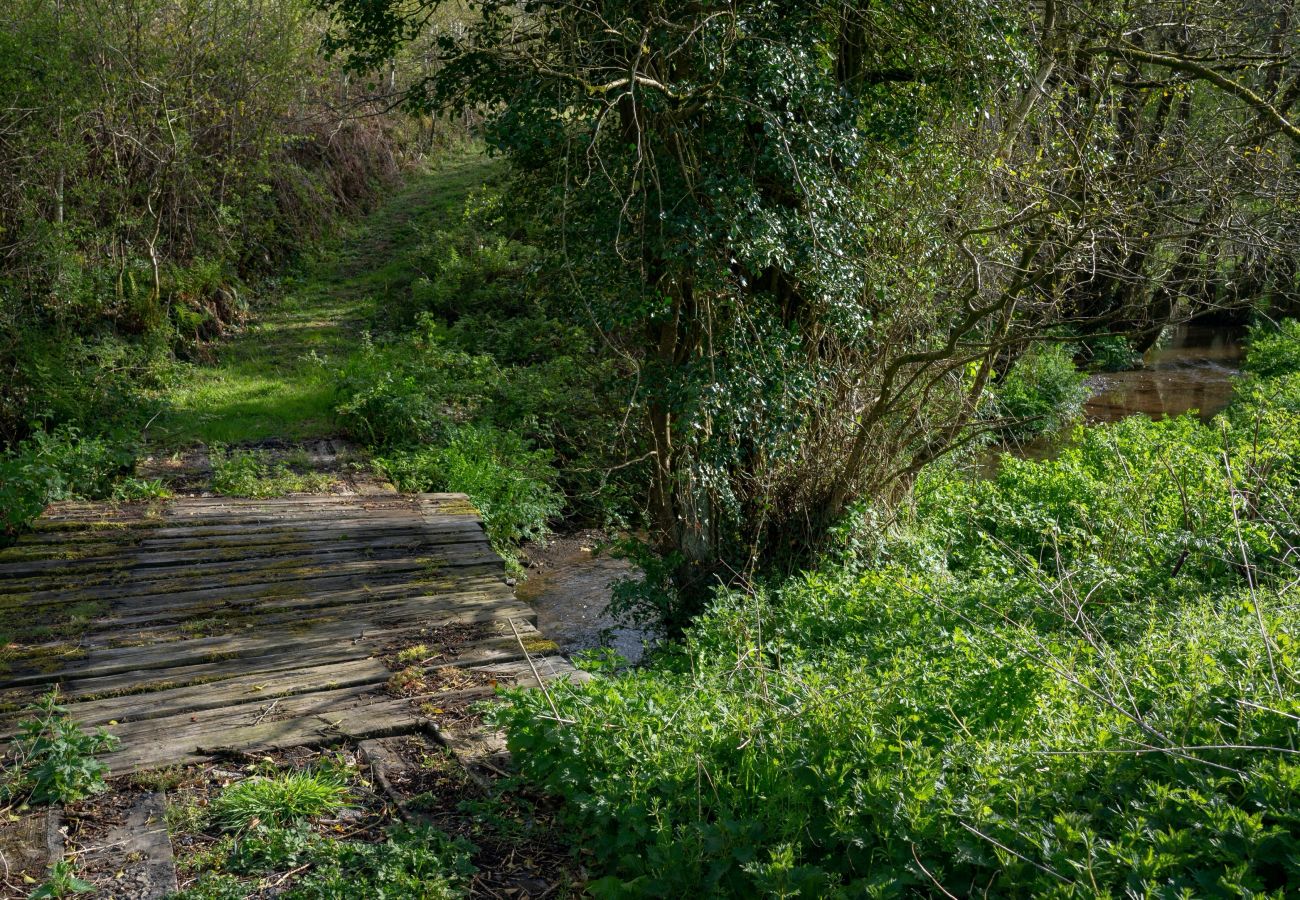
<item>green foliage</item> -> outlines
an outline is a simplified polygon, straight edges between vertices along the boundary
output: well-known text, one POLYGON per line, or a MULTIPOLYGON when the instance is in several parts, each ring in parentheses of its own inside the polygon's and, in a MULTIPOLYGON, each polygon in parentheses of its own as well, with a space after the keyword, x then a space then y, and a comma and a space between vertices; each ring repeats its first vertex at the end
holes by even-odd
POLYGON ((833 563, 752 593, 722 591, 675 652, 661 654, 652 668, 551 690, 551 699, 520 691, 494 714, 525 777, 564 800, 566 822, 602 872, 592 891, 607 896, 753 895, 862 896, 1287 896, 1300 874, 1300 766, 1294 758, 1295 720, 1300 711, 1300 627, 1295 616, 1294 549, 1300 542, 1291 512, 1300 496, 1300 373, 1272 362, 1295 349, 1278 346, 1257 359, 1269 376, 1251 374, 1231 408, 1207 428, 1189 417, 1155 423, 1139 417, 1084 431, 1053 461, 1005 459, 995 479, 974 481, 947 467, 924 472, 907 521, 884 533, 865 516, 866 538, 841 541, 833 563))
POLYGON ((231 831, 242 831, 259 825, 281 828, 310 819, 334 813, 344 808, 348 799, 348 789, 345 783, 332 772, 285 772, 269 777, 255 776, 228 786, 213 803, 211 815, 214 822, 231 831))
POLYGON ((996 414, 1012 421, 1005 431, 1012 436, 1023 438, 1056 431, 1079 417, 1089 393, 1084 383, 1086 377, 1074 364, 1072 348, 1066 345, 1053 343, 1034 346, 1018 359, 1007 374, 996 386, 996 414))
POLYGON ((242 829, 232 846, 231 851, 222 864, 223 870, 233 873, 251 875, 288 870, 313 860, 326 841, 303 821, 295 821, 287 825, 272 824, 268 820, 267 824, 256 823, 242 829))
POLYGON ((351 357, 339 377, 336 417, 347 433, 377 447, 409 447, 444 440, 451 426, 480 414, 488 406, 498 415, 507 415, 501 390, 505 378, 492 358, 453 350, 437 337, 437 326, 426 319, 420 332, 401 342, 381 346, 367 340, 359 353, 351 357))
POLYGON ((466 896, 470 878, 475 870, 469 859, 473 848, 462 839, 453 839, 431 827, 399 825, 390 830, 387 840, 378 844, 362 844, 350 842, 329 842, 315 859, 312 873, 284 894, 287 900, 372 900, 451 900, 466 896))
POLYGON ((590 330, 570 324, 531 274, 537 251, 505 221, 503 194, 491 185, 454 204, 457 215, 421 235, 422 241, 400 257, 401 278, 410 278, 411 290, 381 309, 381 323, 397 332, 379 341, 368 337, 337 374, 335 416, 347 433, 378 450, 377 469, 403 489, 467 492, 483 513, 495 548, 510 558, 518 541, 540 538, 570 498, 570 511, 602 523, 626 510, 603 471, 612 424, 611 412, 601 405, 599 384, 610 368, 592 351, 590 330))
POLYGON ((19 733, 11 745, 0 785, 0 801, 11 802, 23 800, 39 804, 71 803, 104 791, 107 767, 94 756, 116 748, 118 740, 102 729, 89 734, 67 715, 67 709, 59 705, 57 692, 53 691, 25 710, 32 716, 19 724, 19 733))
MULTIPOLYGON (((1020 41, 990 24, 1012 16, 1009 4, 953 2, 936 7, 862 4, 744 2, 722 11, 699 5, 533 3, 523 17, 505 0, 474 4, 464 26, 437 46, 440 62, 415 102, 472 104, 491 111, 488 140, 513 163, 507 205, 528 223, 518 230, 535 251, 496 241, 447 242, 436 257, 426 303, 452 320, 449 298, 466 291, 472 309, 490 286, 463 276, 462 261, 473 258, 490 274, 534 264, 552 318, 587 333, 585 350, 609 362, 598 382, 612 428, 589 443, 622 464, 610 500, 635 499, 656 549, 679 560, 671 576, 680 592, 695 593, 778 553, 805 548, 868 485, 868 464, 891 470, 927 441, 897 435, 916 421, 913 402, 881 388, 885 370, 897 394, 926 395, 926 421, 962 417, 967 406, 950 376, 954 353, 933 352, 959 299, 945 288, 956 258, 936 236, 962 227, 938 207, 981 177, 964 156, 931 130, 934 122, 974 112, 984 91, 983 78, 1016 57, 1020 41), (919 81, 870 78, 875 68, 925 74, 919 81), (872 459, 854 447, 853 430, 878 426, 884 434, 863 437, 872 459), (913 351, 936 364, 924 373, 904 358, 913 351)), ((337 26, 326 42, 364 66, 383 59, 415 33, 412 7, 383 0, 322 0, 337 26)), ((513 343, 489 318, 473 317, 464 339, 479 331, 513 343)), ((964 334, 962 355, 989 341, 964 334)))
POLYGON ((551 464, 552 456, 549 450, 531 449, 517 433, 488 426, 465 425, 450 427, 443 446, 389 454, 375 459, 376 468, 403 491, 445 491, 466 493, 482 514, 490 540, 499 552, 508 553, 521 541, 541 539, 549 532, 548 522, 560 513, 562 499, 555 487, 556 473, 551 464))
POLYGON ((1271 327, 1255 327, 1248 337, 1248 370, 1256 376, 1266 378, 1300 372, 1300 319, 1286 319, 1271 327))
POLYGON ((34 890, 29 896, 29 900, 57 900, 94 892, 95 886, 77 877, 70 861, 60 859, 51 866, 48 879, 34 890))
POLYGON ((470 860, 474 846, 427 826, 398 825, 390 828, 382 842, 368 844, 323 837, 301 822, 285 826, 256 825, 222 846, 214 858, 206 864, 214 868, 203 873, 192 886, 178 894, 176 900, 232 900, 247 896, 252 887, 239 881, 235 874, 264 876, 309 866, 310 872, 277 896, 299 900, 448 900, 465 896, 475 869, 470 860))
POLYGON ((1134 351, 1130 340, 1122 335, 1102 335, 1090 337, 1082 341, 1082 354, 1085 358, 1087 368, 1094 371, 1121 371, 1130 369, 1141 362, 1142 357, 1134 351))
POLYGON ((174 836, 197 833, 207 825, 209 818, 209 807, 205 804, 201 804, 191 797, 178 797, 173 792, 165 811, 165 820, 170 834, 174 836))
POLYGON ((50 431, 36 429, 29 438, 13 448, 0 452, 0 532, 12 534, 22 529, 38 516, 50 502, 71 499, 100 499, 130 500, 167 496, 159 481, 139 479, 129 475, 135 459, 135 450, 130 444, 115 438, 81 434, 74 426, 63 426, 50 431))
POLYGON ((220 873, 206 872, 187 888, 172 896, 170 900, 244 900, 250 893, 251 888, 233 876, 220 873))
POLYGON ((213 474, 210 482, 215 493, 228 496, 259 498, 275 497, 298 492, 318 492, 327 490, 334 481, 328 474, 311 472, 307 466, 273 458, 269 452, 261 450, 232 450, 215 444, 209 451, 213 474))

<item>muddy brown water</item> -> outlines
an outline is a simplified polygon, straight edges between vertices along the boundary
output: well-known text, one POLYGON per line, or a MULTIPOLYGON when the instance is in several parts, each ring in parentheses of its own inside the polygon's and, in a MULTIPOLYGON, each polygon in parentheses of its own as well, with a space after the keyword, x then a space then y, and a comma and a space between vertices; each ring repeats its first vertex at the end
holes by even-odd
POLYGON ((1087 382, 1094 392, 1085 405, 1085 418, 1092 422, 1113 422, 1136 413, 1158 418, 1196 411, 1203 422, 1224 408, 1231 399, 1234 378, 1239 374, 1244 352, 1242 328, 1187 324, 1169 328, 1164 340, 1146 354, 1141 369, 1093 375, 1087 382))
MULTIPOLYGON (((1230 402, 1244 356, 1244 327, 1185 324, 1169 327, 1158 344, 1145 354, 1139 367, 1126 371, 1096 373, 1085 382, 1091 393, 1084 407, 1083 418, 1086 423, 1110 423, 1138 413, 1154 419, 1194 412, 1206 423, 1230 402)), ((1003 453, 1031 460, 1052 459, 1070 442, 1073 428, 1068 426, 1060 432, 1038 436, 1027 442, 991 448, 978 457, 973 470, 981 477, 994 477, 1000 470, 1003 453)))

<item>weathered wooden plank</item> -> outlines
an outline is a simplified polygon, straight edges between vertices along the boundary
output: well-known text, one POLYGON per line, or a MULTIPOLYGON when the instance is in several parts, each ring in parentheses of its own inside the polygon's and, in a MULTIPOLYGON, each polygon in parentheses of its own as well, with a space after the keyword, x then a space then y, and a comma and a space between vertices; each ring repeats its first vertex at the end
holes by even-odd
POLYGON ((240 563, 212 565, 203 570, 191 570, 145 573, 127 573, 119 580, 114 572, 82 578, 71 575, 66 583, 48 579, 16 580, 0 587, 0 605, 8 598, 24 605, 46 602, 80 602, 84 600, 131 600, 140 602, 209 590, 251 589, 257 595, 258 589, 265 589, 262 596, 274 596, 293 587, 284 583, 353 575, 363 583, 372 578, 435 575, 445 570, 467 568, 476 571, 504 571, 504 563, 488 546, 467 544, 428 548, 427 553, 369 560, 325 558, 310 554, 281 566, 242 568, 240 563))
MULTIPOLYGON (((108 607, 106 612, 72 606, 65 611, 104 615, 108 618, 142 617, 134 621, 145 623, 156 613, 156 621, 167 622, 188 614, 198 618, 208 618, 226 611, 232 615, 249 613, 260 607, 281 604, 286 608, 310 609, 313 605, 340 606, 387 597, 398 599, 451 596, 460 593, 501 593, 491 581, 503 585, 499 565, 467 567, 450 567, 435 577, 423 578, 420 571, 383 572, 335 577, 321 576, 270 585, 246 585, 164 595, 146 595, 142 597, 124 597, 96 605, 108 607), (467 575, 464 581, 454 576, 467 575)), ((33 621, 59 622, 60 605, 52 603, 44 608, 33 606, 19 607, 41 616, 33 621)))
POLYGON ((225 615, 244 616, 265 614, 269 617, 291 612, 299 614, 310 611, 359 606, 381 601, 426 597, 441 599, 460 597, 483 598, 494 596, 506 600, 513 600, 513 593, 499 578, 477 577, 467 579, 453 590, 433 592, 424 584, 401 583, 364 590, 325 592, 314 592, 301 597, 264 599, 256 601, 222 600, 203 605, 151 606, 143 610, 114 610, 88 623, 85 634, 93 634, 103 631, 158 625, 178 624, 195 619, 208 619, 225 615))
POLYGON ((407 734, 421 729, 424 720, 405 700, 388 700, 349 709, 323 710, 318 714, 253 724, 220 724, 203 728, 179 728, 154 740, 139 742, 130 734, 123 735, 123 748, 104 758, 113 774, 124 775, 162 766, 209 761, 226 748, 255 751, 301 747, 327 747, 334 744, 407 734))
MULTIPOLYGON (((133 544, 148 541, 188 540, 213 537, 228 538, 278 533, 307 535, 334 530, 346 530, 423 528, 428 524, 414 513, 382 518, 354 516, 346 511, 337 511, 327 517, 323 516, 314 519, 285 521, 276 519, 254 523, 206 522, 200 521, 179 524, 162 522, 149 527, 102 529, 33 531, 23 535, 15 546, 55 546, 104 543, 114 545, 133 544)), ((474 517, 438 518, 433 524, 445 527, 466 527, 476 522, 474 517)))
POLYGON ((74 512, 64 515, 45 514, 31 526, 37 534, 95 531, 110 533, 123 529, 138 529, 145 532, 157 528, 172 528, 178 525, 232 525, 239 524, 311 522, 322 518, 322 512, 330 511, 340 516, 372 522, 399 521, 416 512, 405 503, 392 503, 380 500, 359 505, 343 505, 339 503, 317 507, 284 507, 277 509, 263 506, 221 507, 200 507, 189 501, 174 501, 174 505, 151 515, 122 516, 100 515, 94 511, 74 512))
MULTIPOLYGON (((155 766, 208 760, 220 748, 237 748, 248 751, 296 746, 318 746, 392 736, 427 727, 427 721, 410 699, 368 699, 363 688, 355 694, 349 691, 325 692, 286 699, 272 708, 270 702, 135 723, 125 723, 108 728, 122 740, 122 748, 104 759, 115 774, 123 774, 155 766), (273 719, 282 705, 286 718, 273 719)), ((534 659, 532 666, 522 662, 487 667, 493 674, 516 681, 522 687, 537 687, 531 672, 535 665, 544 680, 573 674, 572 666, 558 658, 534 659)), ((449 706, 486 696, 483 686, 461 691, 448 691, 436 695, 437 703, 449 706)))
POLYGON ((350 534, 281 536, 250 536, 244 540, 216 542, 194 541, 181 549, 144 543, 129 550, 115 548, 93 555, 24 560, 0 564, 0 577, 7 580, 45 575, 56 577, 61 574, 82 576, 102 571, 133 572, 148 568, 176 568, 194 564, 239 561, 255 566, 262 560, 273 562, 277 559, 315 553, 351 553, 364 556, 363 551, 377 552, 398 549, 412 549, 486 543, 485 532, 473 526, 453 530, 406 529, 382 534, 350 534))
POLYGON ((339 641, 374 640, 376 635, 399 625, 435 625, 458 621, 482 621, 506 617, 535 621, 535 613, 522 603, 492 598, 481 601, 471 600, 441 608, 431 603, 419 601, 381 605, 364 618, 303 623, 300 627, 251 629, 255 633, 197 638, 149 646, 98 649, 80 656, 66 659, 52 672, 45 661, 38 665, 13 665, 6 678, 7 686, 14 687, 132 671, 154 670, 227 658, 262 655, 279 647, 291 652, 304 652, 314 647, 339 641))
MULTIPOLYGON (((460 535, 454 541, 435 542, 423 537, 406 539, 381 546, 336 549, 328 543, 303 542, 269 549, 269 555, 246 555, 244 548, 237 548, 216 559, 205 559, 202 555, 187 559, 175 559, 176 554, 164 554, 142 565, 136 561, 145 555, 139 552, 125 553, 106 559, 57 561, 43 570, 24 576, 6 574, 0 585, 0 594, 25 593, 63 584, 70 580, 88 583, 97 579, 102 583, 127 582, 139 583, 179 577, 204 577, 260 570, 277 570, 297 560, 305 567, 313 561, 349 560, 358 562, 385 559, 444 557, 450 560, 470 554, 490 552, 486 538, 478 535, 460 535)), ((35 563, 16 563, 15 567, 46 565, 35 563)))
MULTIPOLYGON (((76 719, 90 725, 109 724, 125 743, 109 762, 122 770, 200 759, 221 747, 260 748, 323 743, 410 731, 422 723, 414 703, 374 690, 391 676, 379 657, 424 641, 430 666, 491 667, 495 677, 528 680, 536 666, 568 665, 521 657, 550 648, 532 625, 536 616, 502 582, 503 563, 488 545, 480 517, 463 495, 380 494, 306 495, 260 500, 209 497, 140 504, 64 503, 50 508, 33 533, 0 555, 0 603, 11 622, 21 616, 58 625, 86 612, 87 601, 103 605, 95 620, 75 627, 78 645, 54 642, 21 648, 6 675, 2 702, 18 702, 53 683, 62 683, 76 719)), ((461 697, 485 696, 492 688, 484 681, 461 697)))
MULTIPOLYGON (((131 670, 64 681, 60 686, 61 695, 70 700, 91 697, 128 697, 143 693, 208 683, 244 675, 267 675, 299 669, 304 666, 304 653, 297 648, 278 648, 266 653, 209 662, 142 671, 131 670)), ((306 658, 309 663, 338 663, 371 658, 376 648, 366 643, 353 644, 349 642, 310 648, 306 658)), ((45 685, 37 685, 34 690, 44 689, 45 685)))
MULTIPOLYGON (((365 685, 379 685, 388 681, 394 673, 376 657, 367 657, 271 672, 240 672, 221 679, 183 687, 173 687, 142 694, 68 703, 69 715, 84 726, 103 725, 113 721, 126 723, 271 700, 294 695, 365 685)), ((433 665, 463 667, 497 667, 522 661, 524 656, 514 632, 503 626, 496 633, 484 636, 460 648, 430 647, 428 658, 433 665)), ((515 626, 526 646, 538 647, 542 637, 529 623, 518 621, 515 626)), ((0 740, 10 740, 16 732, 13 726, 0 728, 0 740)))
POLYGON ((122 893, 113 892, 113 896, 129 896, 134 900, 163 900, 177 892, 178 885, 172 848, 165 819, 166 799, 162 792, 149 792, 138 797, 128 810, 124 819, 104 833, 77 847, 79 866, 91 870, 107 868, 127 880, 121 883, 131 886, 122 893))
MULTIPOLYGON (((231 706, 247 702, 264 702, 296 694, 385 683, 393 673, 377 658, 369 657, 269 673, 253 672, 203 684, 166 689, 144 694, 67 703, 68 715, 85 726, 105 725, 110 722, 133 722, 231 706)), ((0 741, 13 738, 13 729, 0 729, 0 741)))
MULTIPOLYGON (((268 628, 285 627, 304 627, 304 620, 313 627, 330 622, 360 622, 383 623, 394 621, 415 621, 466 606, 497 603, 504 609, 517 610, 521 608, 507 590, 502 592, 462 593, 451 595, 427 595, 422 592, 412 597, 382 598, 367 602, 286 609, 269 608, 262 605, 251 605, 240 610, 165 623, 147 624, 133 623, 128 632, 130 642, 155 645, 204 637, 244 634, 268 628)), ((79 646, 88 651, 122 646, 124 629, 89 627, 79 637, 79 646)))
MULTIPOLYGON (((62 695, 71 700, 86 697, 128 696, 135 692, 152 691, 205 683, 246 675, 263 675, 300 668, 306 663, 341 662, 368 658, 388 643, 405 641, 409 644, 423 640, 426 629, 468 624, 494 626, 503 620, 499 617, 470 615, 425 621, 405 629, 390 629, 354 644, 350 641, 329 643, 311 648, 307 655, 300 646, 276 648, 265 653, 144 671, 133 670, 66 680, 61 685, 62 695)), ((34 698, 46 685, 39 684, 6 692, 5 700, 21 704, 34 698)), ((534 618, 523 619, 509 616, 520 629, 533 626, 534 618)), ((467 665, 474 661, 472 657, 458 657, 457 663, 467 665)))
MULTIPOLYGON (((187 666, 176 666, 143 672, 129 671, 66 682, 60 685, 60 700, 66 705, 80 705, 89 710, 96 710, 91 704, 104 704, 105 708, 112 709, 114 704, 127 705, 151 696, 163 696, 166 692, 228 682, 232 679, 243 678, 265 681, 276 678, 287 678, 304 666, 303 654, 279 650, 273 653, 187 666)), ((310 660, 320 665, 343 665, 360 662, 374 663, 374 646, 345 644, 315 649, 310 660)), ((14 704, 26 704, 40 695, 48 685, 29 685, 5 691, 5 699, 14 704)), ((13 713, 4 718, 3 740, 13 737, 23 717, 23 713, 13 713)), ((118 716, 110 714, 104 719, 92 714, 85 721, 107 723, 118 716)))

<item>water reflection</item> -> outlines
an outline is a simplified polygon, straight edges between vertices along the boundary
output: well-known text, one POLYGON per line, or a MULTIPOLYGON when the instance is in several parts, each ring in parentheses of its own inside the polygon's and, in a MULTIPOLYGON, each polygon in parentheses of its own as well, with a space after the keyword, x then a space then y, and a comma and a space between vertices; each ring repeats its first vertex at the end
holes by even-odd
MULTIPOLYGON (((1161 341, 1144 355, 1142 368, 1118 372, 1093 374, 1086 383, 1093 392, 1083 409, 1086 422, 1114 422, 1133 414, 1143 414, 1155 419, 1196 411, 1201 420, 1207 422, 1228 404, 1244 353, 1244 328, 1229 326, 1181 325, 1168 327, 1161 341)), ((1054 458, 1069 440, 1073 428, 1067 427, 1061 432, 1036 436, 1028 441, 1007 443, 979 456, 974 468, 981 477, 994 477, 999 469, 1001 453, 1010 453, 1023 459, 1038 460, 1054 458)))
POLYGON ((1243 354, 1243 329, 1223 326, 1181 325, 1167 329, 1165 338, 1145 355, 1143 369, 1094 375, 1087 382, 1093 393, 1085 407, 1085 419, 1095 422, 1114 422, 1136 412, 1155 418, 1179 415, 1195 409, 1204 422, 1226 406, 1232 395, 1232 380, 1238 373, 1243 354))

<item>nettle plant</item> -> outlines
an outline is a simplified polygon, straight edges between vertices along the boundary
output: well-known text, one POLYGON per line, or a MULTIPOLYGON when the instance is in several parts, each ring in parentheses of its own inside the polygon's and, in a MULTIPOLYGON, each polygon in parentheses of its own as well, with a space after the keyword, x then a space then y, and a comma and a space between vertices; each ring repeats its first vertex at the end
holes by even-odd
POLYGON ((41 804, 69 803, 84 799, 106 789, 107 766, 94 757, 117 747, 119 741, 102 729, 92 732, 85 731, 67 715, 67 709, 60 705, 57 691, 52 691, 27 710, 32 716, 20 724, 18 737, 13 741, 0 782, 0 801, 24 801, 41 804))

